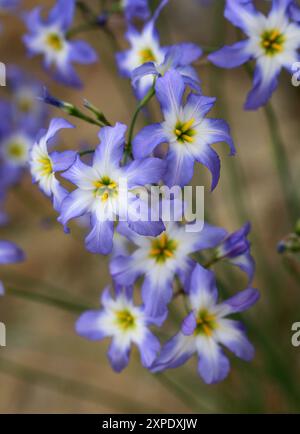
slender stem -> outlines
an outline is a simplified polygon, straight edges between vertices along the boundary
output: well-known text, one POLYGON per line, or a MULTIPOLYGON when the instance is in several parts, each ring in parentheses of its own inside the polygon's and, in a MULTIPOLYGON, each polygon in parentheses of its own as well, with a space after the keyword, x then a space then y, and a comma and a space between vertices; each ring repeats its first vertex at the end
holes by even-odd
POLYGON ((13 287, 7 286, 5 287, 7 294, 21 298, 31 301, 48 305, 56 307, 74 314, 78 314, 86 310, 91 309, 91 306, 80 304, 76 302, 64 299, 60 299, 55 297, 43 294, 21 289, 17 289, 13 287))
MULTIPOLYGON (((149 411, 148 405, 144 404, 140 401, 133 400, 129 397, 120 395, 108 389, 104 389, 94 385, 83 383, 77 380, 60 376, 34 368, 28 367, 5 358, 3 358, 1 354, 0 367, 0 371, 12 376, 19 378, 32 384, 39 384, 51 389, 56 390, 62 393, 74 396, 81 400, 85 400, 108 407, 107 405, 118 411, 122 411, 126 410, 130 412, 138 408, 140 412, 149 411)), ((155 414, 159 411, 156 409, 151 409, 155 414)))
POLYGON ((282 186, 287 206, 289 212, 293 223, 298 219, 300 214, 298 202, 299 200, 298 194, 295 193, 294 184, 292 176, 292 173, 284 144, 279 128, 279 123, 271 103, 268 103, 264 108, 265 113, 267 120, 270 134, 272 141, 272 147, 274 159, 282 186))
POLYGON ((99 126, 101 127, 106 126, 103 122, 97 119, 95 119, 87 115, 81 111, 81 110, 74 106, 67 111, 68 114, 72 116, 80 119, 88 123, 99 126))
POLYGON ((154 80, 153 85, 145 96, 139 103, 133 115, 129 129, 128 138, 128 148, 129 148, 128 152, 131 152, 132 142, 134 131, 135 126, 140 112, 148 103, 155 94, 155 84, 156 80, 154 80))
MULTIPOLYGON (((199 412, 199 407, 196 403, 196 400, 194 396, 189 393, 177 383, 172 380, 165 375, 167 374, 161 373, 153 375, 155 376, 153 377, 158 381, 166 388, 178 397, 181 402, 186 405, 188 409, 192 409, 197 412, 199 412)), ((209 410, 204 407, 201 409, 206 412, 209 410)), ((200 406, 203 406, 202 402, 200 406)))
MULTIPOLYGON (((278 174, 284 194, 284 198, 286 202, 288 212, 289 212, 292 223, 295 223, 300 214, 299 203, 299 196, 296 192, 294 185, 292 174, 289 161, 282 136, 279 127, 279 123, 275 112, 270 102, 264 106, 264 109, 270 134, 274 161, 277 168, 278 174)), ((253 72, 250 65, 246 64, 245 69, 249 77, 252 78, 253 72)))

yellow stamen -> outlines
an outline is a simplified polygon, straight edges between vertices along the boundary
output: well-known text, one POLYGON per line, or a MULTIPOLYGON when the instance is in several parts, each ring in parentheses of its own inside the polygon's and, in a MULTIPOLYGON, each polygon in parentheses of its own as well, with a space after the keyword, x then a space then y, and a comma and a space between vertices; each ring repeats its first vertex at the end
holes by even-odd
POLYGON ((63 41, 61 37, 57 34, 56 33, 52 33, 47 36, 47 43, 53 50, 57 51, 61 51, 63 47, 63 41))
POLYGON ((274 29, 270 35, 270 40, 273 41, 280 36, 280 32, 279 31, 275 29, 275 31, 274 29))
POLYGON ((142 63, 153 62, 157 61, 156 60, 156 58, 151 48, 146 48, 139 51, 139 55, 141 59, 142 63))
POLYGON ((272 46, 276 51, 281 52, 283 49, 282 45, 276 43, 272 43, 272 46))
POLYGON ((186 141, 190 143, 192 143, 194 139, 192 138, 194 137, 191 137, 185 134, 184 133, 181 137, 186 141))
POLYGON ((193 125, 195 121, 194 118, 191 118, 191 119, 183 124, 181 130, 183 133, 187 132, 193 125))
POLYGON ((108 200, 109 196, 108 192, 105 192, 101 197, 102 202, 106 202, 108 200))
POLYGON ((41 165, 42 166, 41 170, 41 174, 42 176, 46 176, 51 174, 53 170, 51 161, 49 157, 42 157, 38 159, 38 161, 41 165))

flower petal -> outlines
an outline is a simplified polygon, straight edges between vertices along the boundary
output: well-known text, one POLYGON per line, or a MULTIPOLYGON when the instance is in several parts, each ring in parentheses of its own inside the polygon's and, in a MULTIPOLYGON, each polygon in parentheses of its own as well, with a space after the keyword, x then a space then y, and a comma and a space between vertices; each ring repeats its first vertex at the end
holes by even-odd
POLYGON ((204 308, 210 307, 215 305, 217 301, 218 293, 216 286, 216 280, 215 276, 213 272, 204 268, 197 263, 192 273, 190 284, 189 295, 190 301, 192 308, 198 311, 199 309, 204 308))
POLYGON ((251 54, 249 50, 247 50, 247 46, 250 42, 248 40, 244 40, 236 43, 230 46, 225 46, 216 52, 212 53, 208 56, 208 60, 212 62, 214 65, 225 68, 234 68, 239 66, 247 62, 251 58, 251 54))
POLYGON ((218 306, 220 309, 222 316, 224 316, 229 314, 241 312, 246 310, 256 303, 260 296, 259 290, 252 288, 248 288, 242 291, 241 291, 235 295, 225 301, 218 306))
POLYGON ((93 160, 93 165, 97 167, 101 171, 105 171, 109 169, 110 165, 119 166, 119 164, 123 155, 125 140, 125 135, 127 128, 127 126, 121 123, 116 123, 115 127, 109 127, 109 126, 102 128, 99 133, 99 138, 101 142, 100 146, 98 146, 95 152, 93 160))
POLYGON ((135 137, 133 141, 132 148, 133 154, 135 159, 143 158, 151 154, 152 151, 160 144, 168 141, 161 124, 157 123, 158 124, 149 125, 143 128, 135 137))
POLYGON ((130 350, 130 346, 121 346, 115 338, 113 338, 108 353, 108 357, 112 367, 116 372, 120 372, 127 366, 129 362, 130 350))
POLYGON ((92 340, 100 340, 106 337, 108 335, 102 327, 101 320, 103 316, 103 311, 97 310, 91 310, 83 313, 78 319, 75 325, 76 333, 85 338, 92 340))
POLYGON ((174 70, 168 70, 164 76, 157 79, 156 84, 156 95, 159 101, 162 108, 163 112, 171 112, 178 115, 182 100, 185 89, 184 81, 180 74, 174 70))
POLYGON ((23 261, 25 257, 23 252, 18 246, 13 243, 9 241, 0 240, 0 264, 9 264, 23 261))
POLYGON ((201 339, 201 345, 197 345, 198 354, 199 354, 198 370, 200 375, 203 379, 206 384, 213 384, 221 381, 226 378, 229 372, 230 368, 230 364, 228 358, 224 354, 222 350, 219 346, 213 339, 209 339, 205 337, 206 338, 201 339))
POLYGON ((188 336, 185 336, 181 333, 179 333, 172 338, 163 346, 160 354, 156 360, 153 364, 151 368, 151 372, 159 372, 165 370, 165 369, 176 368, 184 364, 191 357, 195 350, 194 339, 188 336))
POLYGON ((92 253, 97 254, 101 254, 106 255, 112 252, 113 246, 114 222, 108 220, 102 221, 98 220, 94 215, 91 218, 92 231, 88 235, 85 240, 85 245, 87 250, 92 253))
POLYGON ((137 344, 139 348, 141 357, 141 361, 142 365, 146 368, 150 368, 157 356, 160 349, 160 343, 158 339, 154 334, 149 331, 147 331, 142 341, 142 342, 137 344))

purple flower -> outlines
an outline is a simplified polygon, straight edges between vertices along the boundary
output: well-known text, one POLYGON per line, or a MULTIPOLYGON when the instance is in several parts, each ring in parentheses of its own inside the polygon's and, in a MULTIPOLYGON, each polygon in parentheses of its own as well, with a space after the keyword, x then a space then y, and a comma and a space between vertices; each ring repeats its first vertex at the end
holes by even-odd
MULTIPOLYGON (((140 33, 131 23, 125 36, 130 45, 130 49, 116 54, 116 59, 120 74, 123 76, 131 79, 132 72, 138 67, 149 62, 154 62, 159 64, 163 63, 166 52, 166 48, 162 48, 160 45, 158 32, 155 28, 155 22, 162 8, 167 4, 168 0, 163 0, 156 12, 150 21, 146 23, 140 33)), ((139 82, 136 88, 137 97, 141 99, 146 94, 153 82, 153 76, 144 76, 139 82)))
POLYGON ((147 62, 135 69, 132 73, 132 84, 134 88, 138 87, 141 79, 146 76, 157 77, 163 77, 167 71, 173 69, 180 73, 186 85, 188 85, 200 93, 200 81, 196 71, 190 64, 199 58, 202 54, 202 50, 197 45, 190 43, 184 43, 170 47, 165 56, 164 61, 160 64, 153 62, 147 62))
POLYGON ((238 357, 249 362, 254 357, 254 348, 247 338, 242 324, 235 320, 224 318, 228 315, 244 311, 252 306, 259 299, 259 292, 255 289, 249 288, 241 292, 221 303, 217 303, 218 295, 214 273, 197 265, 192 273, 188 297, 191 308, 191 312, 182 323, 181 331, 164 345, 159 356, 154 363, 151 370, 155 372, 178 367, 185 363, 196 352, 199 358, 198 367, 199 374, 207 384, 216 383, 223 380, 228 375, 230 368, 229 360, 223 351, 222 346, 226 347, 238 357))
POLYGON ((49 154, 48 143, 56 134, 61 128, 73 128, 74 126, 65 120, 58 118, 53 118, 46 132, 42 131, 40 137, 33 146, 30 155, 30 168, 33 179, 33 182, 38 183, 40 188, 46 196, 50 197, 53 201, 54 209, 59 213, 62 202, 68 193, 66 189, 62 187, 56 176, 56 172, 61 172, 68 169, 74 162, 77 154, 73 151, 68 151, 60 152, 54 151, 49 154))
POLYGON ((11 99, 12 111, 12 115, 15 123, 16 123, 21 127, 25 128, 28 133, 35 135, 44 125, 48 112, 46 107, 40 99, 43 92, 43 87, 41 83, 29 76, 21 69, 11 65, 8 69, 8 84, 12 95, 11 99))
POLYGON ((142 20, 144 20, 148 19, 150 15, 150 11, 148 3, 148 0, 123 0, 122 2, 122 6, 125 12, 126 19, 131 22, 133 18, 138 18, 142 20))
POLYGON ((156 86, 156 94, 161 106, 164 117, 164 122, 147 126, 138 133, 133 142, 133 153, 135 158, 142 158, 149 154, 160 144, 165 142, 169 144, 169 149, 167 155, 167 169, 164 181, 169 186, 178 185, 183 186, 189 183, 193 176, 195 160, 199 162, 208 168, 212 175, 212 190, 216 187, 220 174, 220 161, 218 156, 211 146, 215 143, 225 141, 230 147, 232 156, 235 152, 234 146, 227 123, 223 120, 217 119, 209 119, 204 116, 214 107, 215 99, 193 93, 189 94, 185 105, 183 105, 183 98, 185 90, 185 83, 179 72, 170 69, 163 77, 157 79, 156 86))
POLYGON ((254 110, 267 103, 278 84, 278 77, 282 67, 291 72, 293 64, 299 60, 298 50, 300 46, 300 25, 290 21, 290 7, 294 5, 292 0, 273 0, 271 11, 267 17, 255 9, 252 1, 246 0, 227 0, 225 11, 225 17, 246 34, 247 38, 230 46, 226 46, 218 51, 208 56, 209 60, 216 65, 225 68, 233 68, 241 65, 253 59, 256 59, 256 66, 253 87, 248 96, 245 105, 245 109, 254 110))
POLYGON ((71 25, 73 20, 75 5, 75 0, 58 0, 56 4, 50 12, 47 19, 41 19, 41 7, 37 7, 29 13, 25 15, 25 21, 29 32, 23 39, 28 51, 31 56, 39 54, 44 55, 44 66, 49 72, 54 65, 55 71, 54 77, 58 80, 70 86, 80 86, 81 83, 72 63, 87 64, 94 63, 97 59, 96 53, 85 41, 70 41, 67 37, 67 32, 71 25))
POLYGON ((137 197, 138 187, 143 187, 147 184, 157 183, 162 179, 165 169, 164 161, 157 158, 148 158, 134 161, 125 166, 121 166, 124 150, 126 126, 118 122, 114 127, 105 127, 100 130, 99 137, 101 144, 96 148, 91 165, 84 164, 78 156, 74 164, 62 176, 77 186, 76 190, 69 194, 63 202, 59 220, 65 227, 69 220, 86 214, 90 216, 92 229, 86 240, 86 249, 93 253, 110 254, 113 247, 114 222, 120 217, 132 224, 135 230, 141 234, 158 235, 165 227, 159 222, 146 221, 148 216, 142 215, 140 220, 136 220, 135 207, 142 200, 137 197), (127 192, 121 191, 122 181, 126 181, 127 192), (124 204, 128 201, 128 207, 124 204))
POLYGON ((130 353, 132 344, 136 345, 139 350, 142 364, 145 368, 149 368, 152 364, 160 349, 160 344, 158 340, 149 329, 149 325, 155 324, 155 321, 147 315, 143 306, 134 306, 132 298, 132 292, 130 289, 124 290, 117 290, 115 298, 112 298, 109 289, 105 289, 102 296, 102 303, 103 309, 87 311, 81 315, 76 324, 76 332, 81 336, 91 340, 101 340, 107 337, 111 337, 112 341, 108 351, 108 358, 113 369, 117 372, 121 372, 129 363, 130 353))
POLYGON ((155 28, 155 23, 162 9, 169 1, 162 1, 152 18, 143 28, 141 32, 131 25, 129 26, 126 37, 130 45, 130 49, 123 52, 117 53, 116 58, 121 75, 134 80, 134 86, 136 94, 139 99, 143 98, 152 85, 156 75, 162 75, 170 68, 176 68, 182 75, 188 84, 191 84, 195 87, 199 87, 197 75, 193 68, 189 65, 193 62, 198 59, 202 53, 201 49, 197 45, 190 43, 184 43, 169 47, 161 47, 157 30, 155 28))
MULTIPOLYGON (((0 264, 4 265, 7 264, 15 263, 23 261, 25 257, 23 251, 13 243, 9 241, 5 241, 1 240, 0 243, 0 264)), ((0 280, 0 295, 4 295, 4 288, 2 283, 0 280)))
POLYGON ((110 271, 114 279, 118 284, 125 285, 133 285, 139 276, 144 276, 144 281, 142 287, 142 298, 147 312, 161 323, 166 319, 167 313, 167 306, 171 300, 173 295, 173 284, 175 276, 178 276, 182 285, 186 288, 190 275, 195 263, 189 255, 197 251, 216 247, 224 238, 226 234, 225 230, 206 224, 201 232, 195 233, 188 232, 186 226, 175 223, 165 223, 165 231, 158 237, 143 237, 130 230, 125 224, 119 224, 118 232, 123 235, 137 247, 132 254, 124 254, 115 255, 110 264, 110 271))
POLYGON ((235 232, 231 234, 227 234, 226 238, 222 242, 219 246, 216 251, 216 259, 224 259, 237 266, 245 272, 248 276, 250 283, 253 279, 255 268, 255 263, 253 258, 250 252, 250 243, 247 238, 249 234, 251 227, 249 223, 246 223, 242 228, 235 232))

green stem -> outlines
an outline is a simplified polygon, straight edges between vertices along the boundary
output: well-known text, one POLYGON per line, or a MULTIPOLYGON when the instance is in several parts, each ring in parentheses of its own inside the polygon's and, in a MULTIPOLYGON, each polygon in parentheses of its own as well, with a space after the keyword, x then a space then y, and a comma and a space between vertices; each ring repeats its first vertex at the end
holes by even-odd
POLYGON ((264 107, 265 114, 267 119, 270 134, 272 141, 272 148, 274 159, 282 186, 285 199, 287 203, 287 208, 290 214, 291 219, 293 224, 299 217, 300 213, 298 202, 299 200, 298 194, 295 193, 292 173, 283 140, 279 128, 279 123, 274 110, 270 102, 264 107))
POLYGON ((127 148, 128 146, 128 151, 126 151, 131 153, 132 142, 134 131, 135 126, 140 112, 148 103, 155 94, 155 86, 156 80, 154 80, 153 85, 145 96, 139 103, 133 115, 129 129, 128 138, 128 143, 127 148))
MULTIPOLYGON (((294 224, 299 217, 300 213, 299 204, 298 206, 299 197, 295 189, 289 161, 282 136, 279 127, 279 123, 275 112, 270 102, 264 106, 264 109, 268 125, 271 140, 273 156, 282 188, 288 211, 290 215, 291 222, 294 224)), ((250 65, 246 64, 245 69, 249 77, 252 78, 253 70, 250 65)))
POLYGON ((28 300, 34 302, 41 303, 46 305, 55 307, 74 314, 78 314, 86 310, 90 310, 91 306, 86 305, 64 299, 62 299, 47 295, 39 293, 32 292, 27 290, 18 289, 8 286, 5 287, 7 294, 28 300))
POLYGON ((89 116, 84 113, 79 109, 75 106, 71 106, 67 111, 68 114, 72 116, 82 120, 88 123, 102 127, 106 126, 106 124, 101 121, 97 119, 95 119, 89 116))
POLYGON ((93 385, 82 383, 77 380, 66 378, 34 368, 34 369, 4 358, 1 355, 0 366, 0 371, 4 373, 21 379, 31 384, 31 385, 38 384, 53 390, 55 390, 73 397, 74 396, 81 400, 85 400, 99 404, 105 407, 110 406, 117 411, 126 411, 130 412, 137 409, 141 412, 150 411, 157 413, 158 409, 149 409, 148 405, 144 404, 139 401, 132 400, 127 396, 122 396, 108 389, 104 389, 93 385))
MULTIPOLYGON (((155 376, 153 377, 159 382, 166 388, 178 397, 181 402, 186 405, 189 410, 191 409, 196 412, 199 412, 199 407, 196 403, 196 401, 195 396, 194 396, 189 393, 177 383, 172 380, 165 375, 167 374, 161 373, 153 375, 155 376)), ((208 409, 204 407, 203 403, 200 403, 201 407, 202 405, 202 410, 206 412, 208 411, 208 409)))

